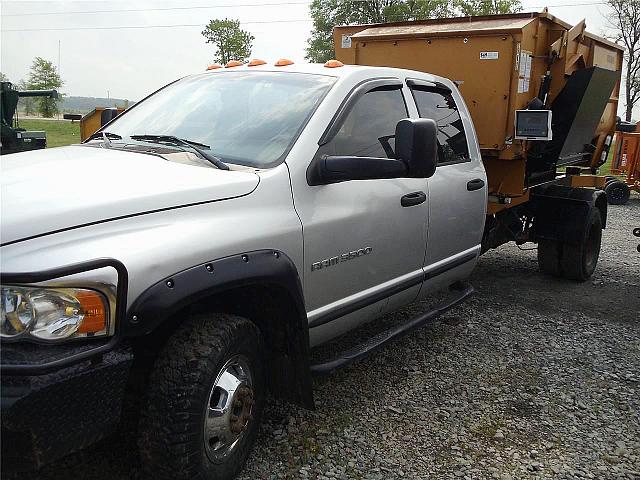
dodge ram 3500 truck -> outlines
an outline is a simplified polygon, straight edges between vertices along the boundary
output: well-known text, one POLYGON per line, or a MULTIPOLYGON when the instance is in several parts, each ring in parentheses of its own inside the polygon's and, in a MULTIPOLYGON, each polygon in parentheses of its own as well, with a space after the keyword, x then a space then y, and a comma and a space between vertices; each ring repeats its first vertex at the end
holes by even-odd
POLYGON ((267 392, 312 408, 311 372, 327 372, 360 357, 465 299, 473 290, 465 283, 480 254, 487 200, 486 178, 471 117, 455 85, 448 79, 403 69, 343 65, 335 60, 323 65, 296 65, 280 60, 275 66, 257 62, 242 66, 214 69, 173 82, 119 115, 84 144, 2 157, 1 253, 2 257, 2 471, 32 470, 104 437, 118 424, 127 398, 139 407, 139 450, 145 475, 157 479, 230 479, 240 471, 255 440, 267 392), (381 315, 438 290, 450 292, 434 309, 328 361, 312 365, 308 350, 381 315), (420 114, 418 92, 435 92, 449 122, 442 128, 420 114))

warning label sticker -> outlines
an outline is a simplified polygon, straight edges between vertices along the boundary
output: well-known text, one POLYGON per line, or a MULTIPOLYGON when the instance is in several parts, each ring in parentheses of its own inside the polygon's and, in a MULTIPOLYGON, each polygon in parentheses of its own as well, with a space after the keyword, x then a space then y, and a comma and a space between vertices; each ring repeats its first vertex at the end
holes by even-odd
POLYGON ((499 59, 499 52, 497 51, 487 51, 485 52, 480 52, 480 60, 495 60, 499 59))
POLYGON ((351 48, 352 44, 352 42, 350 36, 344 35, 342 35, 341 40, 341 48, 346 49, 351 48))
POLYGON ((521 50, 519 58, 519 72, 518 93, 525 93, 529 91, 529 87, 531 75, 532 57, 532 52, 521 50))

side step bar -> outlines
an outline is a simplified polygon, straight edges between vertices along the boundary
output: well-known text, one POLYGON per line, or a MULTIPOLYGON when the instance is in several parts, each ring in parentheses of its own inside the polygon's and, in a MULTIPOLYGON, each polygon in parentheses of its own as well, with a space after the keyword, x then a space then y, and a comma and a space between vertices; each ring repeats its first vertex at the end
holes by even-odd
POLYGON ((459 283, 451 287, 455 295, 435 305, 433 309, 420 315, 401 325, 382 332, 370 338, 363 344, 339 353, 335 359, 322 363, 309 366, 312 373, 318 375, 327 374, 361 359, 393 340, 434 320, 450 309, 458 305, 470 297, 474 293, 474 289, 471 285, 459 283))

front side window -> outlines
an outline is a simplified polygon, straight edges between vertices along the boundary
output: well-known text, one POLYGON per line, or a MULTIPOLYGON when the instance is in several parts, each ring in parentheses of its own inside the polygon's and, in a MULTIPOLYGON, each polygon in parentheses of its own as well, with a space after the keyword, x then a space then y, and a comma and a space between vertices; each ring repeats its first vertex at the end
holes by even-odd
POLYGON ((334 137, 327 146, 326 152, 331 155, 388 158, 395 158, 395 129, 398 122, 403 119, 409 117, 402 93, 400 89, 387 90, 383 89, 377 89, 368 92, 358 99, 345 119, 334 137))
POLYGON ((162 89, 120 116, 105 129, 127 141, 131 136, 146 135, 169 135, 208 146, 210 153, 226 162, 261 168, 272 166, 280 162, 299 134, 307 121, 337 78, 329 76, 295 73, 265 72, 216 72, 187 77, 162 89))
POLYGON ((453 97, 450 92, 437 89, 411 89, 421 118, 433 119, 438 127, 438 164, 446 164, 470 161, 469 152, 463 123, 453 97))

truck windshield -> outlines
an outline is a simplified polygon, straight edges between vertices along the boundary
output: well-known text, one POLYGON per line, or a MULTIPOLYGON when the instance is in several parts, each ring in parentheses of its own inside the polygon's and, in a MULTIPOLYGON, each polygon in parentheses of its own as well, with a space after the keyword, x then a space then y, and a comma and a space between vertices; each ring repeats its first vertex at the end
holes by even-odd
POLYGON ((335 77, 309 74, 270 72, 217 72, 188 77, 167 86, 138 104, 113 121, 107 128, 110 134, 119 135, 125 141, 137 136, 154 135, 167 135, 210 146, 208 152, 226 162, 261 168, 271 167, 281 162, 307 121, 335 80, 335 77))

